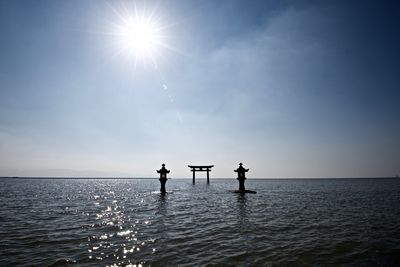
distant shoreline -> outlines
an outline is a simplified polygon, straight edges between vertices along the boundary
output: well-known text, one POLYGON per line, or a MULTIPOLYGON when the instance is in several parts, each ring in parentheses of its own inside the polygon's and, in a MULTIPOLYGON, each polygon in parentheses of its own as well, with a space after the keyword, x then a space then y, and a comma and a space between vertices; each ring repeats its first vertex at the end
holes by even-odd
MULTIPOLYGON (((0 179, 14 179, 18 180, 23 179, 53 179, 57 180, 66 179, 78 179, 101 180, 120 180, 127 179, 132 180, 130 179, 139 180, 153 180, 160 179, 157 177, 42 177, 36 176, 32 177, 8 176, 0 176, 0 179)), ((322 180, 345 179, 399 179, 399 177, 393 177, 321 177, 317 178, 303 177, 293 177, 271 178, 257 178, 255 177, 246 179, 251 180, 322 180)), ((234 177, 227 177, 223 178, 211 178, 211 180, 226 180, 237 179, 234 177)), ((191 178, 169 178, 167 179, 182 180, 191 180, 191 178)), ((204 178, 198 178, 201 180, 204 178)))

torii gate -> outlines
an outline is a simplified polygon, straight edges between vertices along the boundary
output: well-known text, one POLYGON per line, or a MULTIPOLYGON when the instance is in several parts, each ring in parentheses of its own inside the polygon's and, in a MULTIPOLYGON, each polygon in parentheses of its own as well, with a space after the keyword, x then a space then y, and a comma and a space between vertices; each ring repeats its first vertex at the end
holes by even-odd
POLYGON ((206 171, 207 173, 207 184, 209 184, 209 172, 210 172, 212 167, 214 167, 214 165, 197 166, 192 165, 188 165, 189 168, 191 168, 191 170, 193 173, 193 184, 195 184, 195 172, 198 171, 206 171))

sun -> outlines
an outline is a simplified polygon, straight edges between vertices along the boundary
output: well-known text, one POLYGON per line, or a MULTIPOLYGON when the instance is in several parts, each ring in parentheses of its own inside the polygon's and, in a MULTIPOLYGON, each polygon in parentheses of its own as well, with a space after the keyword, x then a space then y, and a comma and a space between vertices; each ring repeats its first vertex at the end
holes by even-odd
POLYGON ((134 54, 138 58, 153 58, 158 51, 157 50, 162 41, 161 38, 160 28, 154 21, 140 17, 136 18, 132 18, 121 28, 120 35, 120 45, 122 50, 126 51, 130 54, 134 54))
POLYGON ((136 5, 131 9, 125 7, 121 10, 111 7, 116 16, 116 20, 113 24, 112 34, 116 43, 117 54, 128 59, 134 59, 135 65, 139 62, 150 62, 155 66, 157 66, 157 58, 161 56, 163 48, 173 50, 167 43, 167 39, 166 29, 170 26, 162 22, 161 16, 157 13, 157 9, 149 10, 144 8, 139 9, 136 5))

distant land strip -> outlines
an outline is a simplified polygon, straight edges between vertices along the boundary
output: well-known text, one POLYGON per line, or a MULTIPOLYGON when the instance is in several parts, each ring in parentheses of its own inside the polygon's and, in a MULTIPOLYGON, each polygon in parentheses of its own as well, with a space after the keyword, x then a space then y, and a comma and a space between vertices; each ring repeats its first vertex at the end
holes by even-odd
MULTIPOLYGON (((346 179, 400 179, 396 175, 391 177, 313 177, 283 177, 279 178, 275 177, 269 178, 261 178, 257 177, 247 178, 247 180, 319 180, 346 179)), ((159 179, 159 177, 50 177, 52 176, 44 177, 36 176, 32 177, 24 176, 0 176, 0 179, 110 179, 129 179, 150 180, 159 179)), ((237 179, 232 177, 220 178, 213 178, 210 180, 218 180, 237 179)), ((173 178, 167 177, 170 179, 190 180, 191 178, 187 177, 187 178, 173 178)), ((200 180, 206 179, 201 177, 200 180)))

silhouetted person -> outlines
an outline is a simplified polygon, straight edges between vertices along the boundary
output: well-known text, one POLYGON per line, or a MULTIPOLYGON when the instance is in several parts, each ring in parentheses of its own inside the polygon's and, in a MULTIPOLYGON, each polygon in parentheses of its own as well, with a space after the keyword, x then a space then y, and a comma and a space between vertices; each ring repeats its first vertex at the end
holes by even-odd
POLYGON ((238 173, 238 177, 237 179, 239 182, 239 191, 242 192, 246 192, 244 183, 246 179, 245 174, 245 173, 249 171, 249 169, 245 169, 242 165, 244 164, 240 163, 239 164, 239 168, 233 171, 238 173))
POLYGON ((163 194, 167 193, 166 192, 165 186, 167 179, 167 175, 170 171, 165 168, 165 164, 162 164, 162 168, 160 170, 156 170, 158 171, 156 172, 160 174, 159 182, 160 180, 161 186, 160 192, 163 194))

